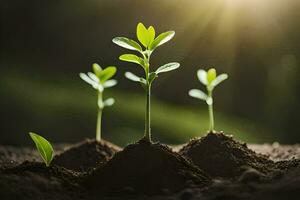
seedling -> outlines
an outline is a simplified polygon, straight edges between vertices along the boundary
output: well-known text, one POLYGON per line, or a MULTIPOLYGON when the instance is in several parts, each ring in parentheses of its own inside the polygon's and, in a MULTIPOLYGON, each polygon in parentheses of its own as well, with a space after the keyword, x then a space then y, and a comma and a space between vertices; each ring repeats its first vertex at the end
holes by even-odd
POLYGON ((35 144, 38 151, 43 160, 47 167, 49 167, 51 162, 53 158, 54 151, 52 146, 49 141, 48 141, 43 137, 37 134, 30 132, 29 134, 31 138, 35 144))
POLYGON ((213 105, 213 91, 216 86, 228 78, 228 74, 222 74, 218 76, 217 75, 216 71, 213 67, 206 72, 205 70, 200 69, 197 71, 197 75, 199 80, 202 84, 206 86, 207 92, 207 94, 198 89, 191 89, 188 94, 192 97, 206 101, 207 105, 208 105, 209 117, 209 130, 210 132, 214 132, 214 124, 213 105))
POLYGON ((136 51, 143 57, 140 57, 134 54, 123 54, 118 58, 123 61, 130 62, 140 65, 143 69, 145 73, 144 77, 137 76, 130 72, 125 72, 125 77, 135 82, 139 82, 145 90, 146 103, 145 122, 145 139, 151 142, 150 111, 151 87, 152 83, 158 76, 158 74, 174 70, 178 68, 180 64, 176 62, 173 62, 160 66, 156 71, 150 72, 150 57, 156 48, 167 42, 173 38, 175 34, 175 31, 170 31, 164 32, 155 37, 155 29, 150 25, 147 29, 142 23, 138 23, 136 31, 137 39, 142 45, 142 46, 137 42, 133 40, 129 39, 125 37, 117 37, 112 40, 114 43, 122 47, 131 50, 136 51))
POLYGON ((103 100, 103 93, 105 88, 109 88, 115 86, 117 83, 117 81, 111 78, 115 75, 116 71, 116 67, 112 66, 109 66, 104 69, 103 69, 96 63, 92 65, 93 73, 91 72, 86 73, 81 73, 79 74, 82 80, 83 80, 92 86, 97 92, 98 98, 97 102, 98 110, 96 128, 96 141, 100 141, 101 139, 101 130, 102 112, 105 107, 111 106, 113 105, 115 101, 113 98, 109 98, 105 100, 103 100))

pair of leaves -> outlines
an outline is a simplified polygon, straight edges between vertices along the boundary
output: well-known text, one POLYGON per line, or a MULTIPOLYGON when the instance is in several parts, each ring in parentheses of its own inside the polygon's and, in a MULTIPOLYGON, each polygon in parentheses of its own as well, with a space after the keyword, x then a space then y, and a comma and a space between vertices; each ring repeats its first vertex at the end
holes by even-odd
POLYGON ((216 70, 213 68, 212 68, 207 71, 201 69, 197 71, 197 76, 199 80, 202 84, 206 85, 209 90, 213 90, 216 86, 228 78, 228 75, 226 74, 222 74, 217 76, 216 70))
POLYGON ((37 134, 30 132, 29 134, 31 138, 35 144, 38 151, 43 160, 47 167, 49 166, 53 158, 54 152, 53 148, 49 141, 48 141, 43 137, 37 134))
POLYGON ((115 86, 117 83, 117 81, 113 79, 109 80, 116 72, 116 67, 111 66, 106 68, 103 71, 102 68, 97 64, 93 64, 93 69, 94 73, 90 72, 86 73, 88 74, 82 73, 79 74, 80 78, 92 86, 92 87, 100 92, 103 92, 104 88, 107 88, 115 86))
POLYGON ((92 67, 95 75, 96 75, 101 83, 105 83, 105 82, 116 74, 116 70, 117 71, 115 66, 109 66, 104 69, 103 69, 96 63, 94 63, 92 67))
MULTIPOLYGON (((213 68, 212 68, 207 71, 201 69, 197 71, 197 76, 200 82, 208 87, 207 88, 209 95, 210 93, 214 88, 216 86, 228 78, 228 75, 226 74, 222 74, 218 76, 217 75, 216 70, 213 68)), ((198 89, 191 89, 189 92, 189 96, 206 101, 206 102, 208 105, 212 105, 213 103, 213 98, 202 91, 198 89)))
MULTIPOLYGON (((179 68, 180 64, 176 62, 172 62, 164 65, 158 68, 155 72, 151 72, 149 75, 149 83, 151 84, 156 77, 158 77, 158 74, 171 71, 176 69, 179 68)), ((135 82, 139 82, 143 85, 146 85, 147 83, 147 82, 144 78, 140 77, 137 76, 130 72, 126 72, 125 75, 125 77, 135 82)))
MULTIPOLYGON (((159 34, 155 39, 155 30, 151 25, 147 30, 145 27, 141 22, 137 26, 137 36, 139 41, 147 48, 151 51, 152 51, 158 47, 172 39, 174 37, 175 33, 174 31, 169 31, 159 34)), ((116 37, 111 41, 116 44, 122 47, 130 50, 134 50, 142 53, 143 52, 142 48, 138 43, 133 40, 129 39, 125 37, 116 37)))
POLYGON ((149 26, 148 29, 141 23, 138 23, 136 32, 138 40, 139 40, 142 45, 146 48, 147 48, 151 45, 155 38, 155 28, 154 30, 153 26, 149 26))

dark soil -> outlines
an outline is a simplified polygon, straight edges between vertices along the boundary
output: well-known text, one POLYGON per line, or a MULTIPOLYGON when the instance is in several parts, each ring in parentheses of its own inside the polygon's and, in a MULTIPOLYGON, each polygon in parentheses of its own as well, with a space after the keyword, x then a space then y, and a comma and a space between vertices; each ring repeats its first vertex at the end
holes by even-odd
POLYGON ((0 169, 0 198, 4 200, 23 199, 64 199, 69 200, 79 197, 78 195, 83 191, 77 184, 80 177, 80 175, 76 173, 60 167, 53 165, 47 168, 44 163, 30 162, 25 162, 15 167, 9 168, 5 168, 0 169))
MULTIPOLYGON (((13 167, 24 162, 25 161, 37 161, 41 162, 42 160, 39 155, 37 151, 35 149, 26 147, 22 147, 6 146, 0 145, 0 168, 4 168, 13 167)), ((58 154, 64 151, 64 149, 69 145, 67 144, 54 145, 55 153, 58 154)))
POLYGON ((107 193, 113 193, 117 192, 124 193, 135 193, 153 195, 153 194, 170 193, 177 192, 185 187, 189 187, 193 186, 201 188, 210 185, 211 180, 205 173, 196 167, 177 153, 174 152, 166 146, 158 143, 151 143, 143 139, 136 143, 129 145, 122 151, 118 153, 109 161, 104 166, 100 167, 90 174, 88 178, 84 182, 87 187, 90 188, 107 193), (106 184, 101 184, 103 182, 106 184))
POLYGON ((115 153, 121 150, 121 148, 109 142, 102 140, 99 142, 95 140, 90 140, 88 139, 80 143, 74 145, 62 153, 58 155, 53 159, 53 163, 60 166, 77 171, 85 172, 97 167, 98 166, 103 164, 109 160, 115 153))
MULTIPOLYGON (((57 154, 65 157, 65 166, 69 169, 56 165, 57 160, 47 168, 43 163, 36 163, 41 160, 35 149, 6 146, 0 146, 0 200, 90 200, 175 200, 235 200, 239 199, 254 200, 272 200, 299 199, 300 193, 300 162, 300 145, 281 145, 277 144, 267 145, 247 145, 236 141, 231 137, 220 134, 209 134, 205 137, 193 140, 180 150, 180 154, 173 151, 167 146, 156 143, 149 143, 143 140, 127 146, 124 150, 118 152, 111 158, 112 154, 100 153, 104 159, 89 162, 93 165, 84 164, 94 153, 88 154, 79 152, 98 148, 89 148, 89 146, 99 146, 93 141, 85 141, 74 146, 70 145, 55 145, 55 150, 57 154)), ((107 150, 101 148, 109 143, 105 142, 100 148, 100 152, 107 150)))
POLYGON ((247 147, 246 143, 241 143, 235 140, 230 136, 226 135, 222 133, 208 133, 207 136, 198 139, 194 139, 190 141, 187 145, 182 148, 179 153, 185 157, 189 159, 201 169, 203 170, 213 177, 218 178, 232 178, 239 177, 245 172, 253 169, 262 175, 271 176, 275 173, 277 173, 281 170, 285 170, 290 167, 294 166, 298 163, 282 162, 276 163, 270 159, 265 155, 257 153, 247 147))

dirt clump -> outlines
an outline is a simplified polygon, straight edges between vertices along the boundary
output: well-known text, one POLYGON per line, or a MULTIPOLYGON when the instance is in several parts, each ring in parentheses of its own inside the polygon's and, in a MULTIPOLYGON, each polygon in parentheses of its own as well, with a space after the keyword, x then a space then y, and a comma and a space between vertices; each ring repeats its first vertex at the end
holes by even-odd
POLYGON ((179 151, 180 154, 189 159, 196 165, 203 170, 213 177, 230 178, 236 177, 242 175, 246 171, 252 168, 256 170, 260 173, 266 174, 276 169, 276 164, 266 156, 261 154, 256 153, 247 147, 247 145, 234 140, 231 136, 226 135, 222 132, 218 133, 208 133, 206 136, 199 139, 193 139, 185 146, 179 151))
POLYGON ((85 172, 90 170, 106 162, 117 152, 121 150, 121 148, 111 143, 104 140, 98 141, 88 139, 72 146, 65 151, 58 155, 53 158, 53 164, 67 168, 73 170, 81 172, 85 172))
POLYGON ((211 178, 190 162, 177 153, 173 152, 169 147, 158 143, 151 143, 143 139, 136 143, 129 145, 122 151, 115 154, 115 156, 104 165, 100 167, 90 174, 82 183, 89 188, 98 192, 101 191, 105 193, 135 193, 151 195, 156 194, 166 194, 170 192, 178 191, 187 186, 192 187, 190 186, 204 187, 209 185, 211 181, 211 178))

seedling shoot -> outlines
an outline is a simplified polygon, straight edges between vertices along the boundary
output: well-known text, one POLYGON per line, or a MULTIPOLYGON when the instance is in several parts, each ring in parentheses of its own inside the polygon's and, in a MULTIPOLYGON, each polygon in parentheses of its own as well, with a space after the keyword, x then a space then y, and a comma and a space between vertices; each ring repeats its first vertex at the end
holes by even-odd
POLYGON ((101 139, 101 129, 102 113, 104 108, 113 105, 115 101, 113 98, 109 98, 105 100, 103 100, 103 93, 106 88, 114 87, 117 83, 117 81, 111 78, 115 75, 116 71, 116 67, 112 66, 109 66, 104 69, 103 69, 96 63, 92 65, 93 73, 91 72, 86 73, 81 73, 79 74, 80 78, 92 86, 97 92, 98 99, 97 100, 97 104, 98 110, 97 114, 96 133, 96 141, 100 141, 101 139))
POLYGON ((124 54, 119 57, 120 60, 137 64, 143 68, 144 72, 144 77, 140 77, 130 72, 125 72, 125 77, 135 82, 139 82, 145 90, 146 105, 145 120, 145 133, 144 138, 151 142, 150 110, 151 90, 151 86, 154 79, 158 77, 158 74, 174 70, 178 68, 180 64, 176 62, 172 62, 161 66, 155 71, 151 72, 150 70, 152 67, 150 63, 150 58, 155 49, 170 40, 174 37, 175 33, 174 31, 170 31, 164 32, 155 37, 156 35, 154 27, 150 25, 147 29, 142 23, 138 23, 136 31, 137 38, 141 45, 137 42, 133 40, 129 39, 125 37, 117 37, 112 40, 114 43, 126 49, 132 50, 138 52, 140 56, 133 54, 124 54))
POLYGON ((199 80, 202 84, 206 86, 207 92, 207 94, 202 91, 198 89, 191 89, 188 94, 192 97, 202 100, 206 101, 207 105, 208 105, 209 117, 209 130, 210 132, 214 132, 214 123, 213 104, 213 91, 216 86, 228 78, 228 74, 221 74, 217 76, 216 69, 212 68, 207 71, 200 69, 197 72, 197 76, 199 80))
POLYGON ((52 146, 49 141, 48 141, 43 137, 35 133, 30 132, 29 134, 31 138, 35 144, 38 151, 40 155, 47 167, 49 167, 51 162, 53 158, 54 151, 52 146))

